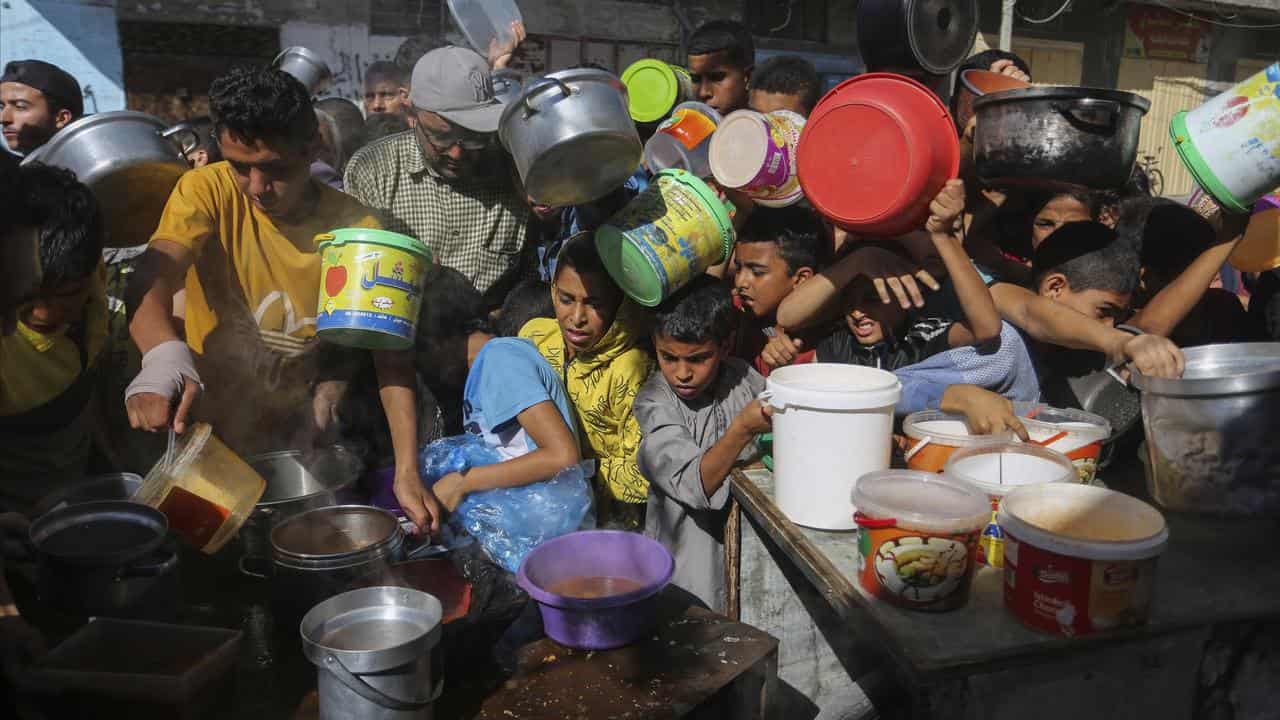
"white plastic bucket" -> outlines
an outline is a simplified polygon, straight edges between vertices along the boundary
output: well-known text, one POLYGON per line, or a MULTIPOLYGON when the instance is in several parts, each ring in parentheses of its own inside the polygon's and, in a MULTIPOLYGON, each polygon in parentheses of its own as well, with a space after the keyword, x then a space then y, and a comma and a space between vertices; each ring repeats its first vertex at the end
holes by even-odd
POLYGON ((1079 481, 1085 484, 1093 484, 1104 443, 1112 436, 1109 422, 1101 416, 1072 408, 1055 408, 1040 404, 1024 417, 1023 422, 1032 441, 1063 454, 1072 461, 1079 476, 1079 481))
POLYGON ((1170 128, 1170 133, 1180 157, 1198 183, 1220 203, 1232 211, 1246 214, 1256 201, 1280 185, 1280 62, 1264 69, 1193 110, 1175 115, 1170 128))
POLYGON ((787 517, 797 524, 818 529, 849 530, 856 527, 850 497, 856 479, 869 472, 887 469, 890 461, 894 408, 901 395, 901 384, 892 373, 874 368, 832 363, 815 363, 783 367, 770 374, 763 397, 773 408, 773 452, 776 502, 787 517))
POLYGON ((912 442, 904 454, 909 469, 938 473, 942 472, 950 455, 958 449, 995 442, 1011 442, 1015 436, 1010 432, 984 435, 970 433, 965 416, 951 414, 938 410, 925 410, 908 415, 903 422, 903 434, 912 442))

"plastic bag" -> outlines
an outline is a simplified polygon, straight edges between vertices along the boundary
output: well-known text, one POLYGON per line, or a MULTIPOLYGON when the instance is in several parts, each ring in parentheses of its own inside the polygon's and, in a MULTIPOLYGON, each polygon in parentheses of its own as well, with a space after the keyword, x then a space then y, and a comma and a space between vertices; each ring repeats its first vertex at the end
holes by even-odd
POLYGON ((596 525, 592 507, 592 493, 587 479, 593 470, 593 463, 586 462, 563 470, 550 479, 515 488, 506 488, 469 494, 463 500, 454 515, 468 533, 475 537, 493 560, 510 572, 516 572, 523 559, 534 547, 552 538, 596 525))
POLYGON ((420 452, 419 463, 420 477, 429 488, 443 476, 453 472, 461 472, 471 468, 498 463, 502 457, 478 435, 464 434, 444 438, 423 446, 420 452))

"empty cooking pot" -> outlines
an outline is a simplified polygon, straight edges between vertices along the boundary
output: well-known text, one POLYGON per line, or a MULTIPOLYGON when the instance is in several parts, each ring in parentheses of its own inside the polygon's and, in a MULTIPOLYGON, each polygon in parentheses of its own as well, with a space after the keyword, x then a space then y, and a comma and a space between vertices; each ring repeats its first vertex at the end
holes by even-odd
POLYGON ((173 187, 187 167, 174 150, 173 144, 160 134, 167 128, 162 121, 144 113, 129 111, 113 111, 84 117, 62 128, 50 141, 27 156, 22 164, 39 162, 68 169, 93 192, 98 202, 107 230, 106 246, 127 247, 145 244, 158 223, 173 187))
POLYGON ((311 95, 316 95, 325 89, 330 83, 332 79, 332 74, 327 64, 318 54, 302 46, 292 46, 282 51, 273 61, 273 66, 291 75, 300 81, 311 95))
POLYGON ((996 185, 1029 185, 1053 188, 1074 188, 1111 189, 1120 187, 1129 179, 1136 159, 1142 117, 1150 107, 1150 101, 1134 93, 1085 87, 1049 86, 1000 91, 978 97, 972 104, 978 119, 974 140, 974 159, 976 171, 983 180, 996 185))

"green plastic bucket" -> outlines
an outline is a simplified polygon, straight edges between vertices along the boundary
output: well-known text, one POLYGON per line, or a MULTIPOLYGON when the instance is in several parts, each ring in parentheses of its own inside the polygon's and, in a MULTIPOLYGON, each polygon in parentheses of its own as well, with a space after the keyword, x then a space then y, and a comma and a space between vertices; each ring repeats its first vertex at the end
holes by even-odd
POLYGON ((342 228, 315 236, 322 262, 317 318, 317 336, 327 341, 346 346, 377 350, 407 349, 413 345, 427 270, 433 261, 427 245, 412 237, 378 229, 342 228))
POLYGON ((695 99, 691 77, 685 69, 656 59, 642 59, 628 66, 621 75, 621 79, 627 90, 630 117, 636 122, 649 123, 661 120, 667 116, 675 106, 683 102, 695 99))
POLYGON ((704 181, 684 170, 668 169, 657 174, 647 189, 598 229, 595 236, 597 248, 606 269, 626 294, 641 305, 653 307, 712 266, 722 262, 731 252, 734 234, 728 207, 704 181))

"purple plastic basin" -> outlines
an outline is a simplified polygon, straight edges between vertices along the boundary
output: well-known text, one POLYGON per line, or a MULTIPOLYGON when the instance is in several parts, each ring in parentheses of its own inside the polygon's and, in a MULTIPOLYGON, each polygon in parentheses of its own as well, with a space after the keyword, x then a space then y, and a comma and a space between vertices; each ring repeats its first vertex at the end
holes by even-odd
POLYGON ((667 585, 674 571, 674 559, 668 550, 659 543, 640 534, 615 530, 591 530, 572 533, 544 542, 527 555, 517 572, 517 582, 538 603, 546 634, 564 646, 585 649, 610 649, 630 644, 652 629, 657 620, 657 594, 667 585), (641 588, 622 594, 590 599, 566 597, 550 592, 546 588, 573 577, 603 576, 625 578, 639 583, 641 588))

